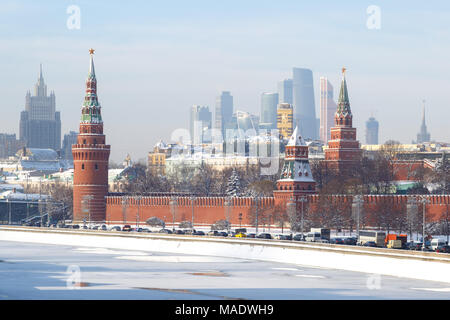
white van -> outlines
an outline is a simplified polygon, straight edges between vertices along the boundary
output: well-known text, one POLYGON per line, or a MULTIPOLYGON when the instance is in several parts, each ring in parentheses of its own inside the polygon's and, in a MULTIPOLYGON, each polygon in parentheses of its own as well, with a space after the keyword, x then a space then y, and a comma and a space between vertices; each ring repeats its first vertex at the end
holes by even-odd
POLYGON ((432 250, 436 250, 437 247, 443 246, 447 244, 447 242, 441 239, 435 238, 434 237, 431 241, 431 246, 432 250))

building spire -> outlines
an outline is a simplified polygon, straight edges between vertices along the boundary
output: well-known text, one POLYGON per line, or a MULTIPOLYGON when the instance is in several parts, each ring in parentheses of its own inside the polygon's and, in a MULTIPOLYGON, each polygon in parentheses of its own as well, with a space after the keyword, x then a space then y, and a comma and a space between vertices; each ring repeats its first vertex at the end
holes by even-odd
POLYGON ((91 48, 89 51, 90 55, 90 63, 89 74, 89 78, 91 78, 95 79, 95 71, 93 57, 95 50, 91 48))
POLYGON ((339 96, 337 108, 335 116, 335 124, 338 126, 342 126, 342 125, 350 127, 352 126, 352 114, 349 101, 348 92, 345 75, 346 71, 346 68, 342 68, 342 78, 339 96))
POLYGON ((101 110, 97 95, 97 81, 95 75, 94 63, 93 59, 94 49, 91 48, 89 51, 90 55, 90 64, 88 77, 86 81, 86 93, 83 105, 81 121, 85 123, 102 123, 101 110))
POLYGON ((43 74, 42 69, 42 63, 40 63, 40 67, 38 80, 36 84, 35 85, 35 96, 47 96, 47 88, 44 82, 43 74))

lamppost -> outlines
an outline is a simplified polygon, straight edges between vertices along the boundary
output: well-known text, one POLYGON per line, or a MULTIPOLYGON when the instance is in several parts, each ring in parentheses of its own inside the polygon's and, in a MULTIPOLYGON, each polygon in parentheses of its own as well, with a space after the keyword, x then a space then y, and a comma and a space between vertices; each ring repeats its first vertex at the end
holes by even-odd
POLYGON ((364 203, 363 196, 361 195, 355 195, 353 198, 352 209, 353 217, 357 224, 357 234, 358 240, 359 242, 360 224, 361 210, 362 208, 361 207, 364 203))
POLYGON ((255 206, 255 211, 256 215, 255 219, 256 227, 256 232, 254 233, 258 234, 258 228, 259 220, 258 222, 259 206, 260 198, 258 194, 255 198, 254 196, 255 206))
POLYGON ((412 196, 407 198, 407 221, 409 226, 410 232, 410 236, 411 240, 413 239, 412 228, 417 219, 418 209, 417 201, 416 197, 412 196))
POLYGON ((191 224, 193 231, 194 229, 194 208, 195 202, 197 198, 195 196, 191 196, 190 198, 192 209, 192 215, 191 224))
POLYGON ((8 211, 8 224, 10 225, 12 224, 11 209, 9 201, 9 197, 6 199, 8 211))
POLYGON ((242 219, 242 213, 239 213, 239 217, 240 229, 242 228, 242 223, 241 225, 242 219))
POLYGON ((177 197, 173 196, 172 196, 170 200, 170 206, 172 213, 173 221, 173 223, 172 228, 174 232, 175 230, 175 219, 176 213, 177 197))
POLYGON ((228 231, 230 231, 231 227, 231 215, 230 213, 232 204, 232 200, 230 196, 227 196, 225 200, 225 211, 226 219, 228 223, 228 231))
POLYGON ((88 223, 89 227, 91 224, 91 200, 95 197, 92 195, 86 195, 84 196, 83 197, 84 203, 88 202, 87 203, 87 209, 86 207, 85 212, 87 211, 88 215, 89 222, 88 223))
POLYGON ((137 207, 136 223, 136 228, 139 228, 140 216, 140 204, 142 197, 143 196, 137 196, 136 198, 138 209, 137 207))
POLYGON ((430 200, 428 200, 426 195, 422 195, 420 198, 419 203, 422 203, 423 212, 423 216, 422 235, 422 241, 423 245, 422 246, 422 250, 424 251, 426 246, 425 243, 425 231, 426 213, 426 205, 430 203, 430 200))
POLYGON ((123 224, 126 224, 127 220, 127 212, 128 198, 127 196, 123 196, 122 199, 122 210, 123 220, 123 224))
POLYGON ((308 200, 309 199, 305 196, 302 196, 296 199, 302 203, 301 210, 301 231, 302 237, 303 239, 304 231, 304 202, 305 204, 308 200))

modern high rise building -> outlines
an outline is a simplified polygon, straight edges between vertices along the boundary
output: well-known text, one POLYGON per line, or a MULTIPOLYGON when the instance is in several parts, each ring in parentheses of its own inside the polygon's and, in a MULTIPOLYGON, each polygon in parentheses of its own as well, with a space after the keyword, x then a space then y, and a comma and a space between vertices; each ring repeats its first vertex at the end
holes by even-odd
POLYGON ((211 136, 210 131, 212 123, 212 114, 209 110, 208 106, 193 105, 191 109, 190 118, 190 128, 191 140, 193 144, 200 144, 204 142, 211 142, 211 136))
POLYGON ((334 117, 336 110, 337 106, 333 99, 333 87, 326 77, 320 77, 320 128, 319 137, 322 142, 327 143, 330 138, 330 130, 334 123, 334 117))
POLYGON ((227 91, 223 91, 220 96, 218 96, 216 100, 215 115, 215 128, 219 130, 222 134, 222 135, 225 140, 225 132, 226 134, 225 128, 227 124, 232 121, 233 111, 233 96, 227 91))
POLYGON ((279 99, 278 103, 288 103, 292 105, 293 103, 293 80, 291 79, 284 79, 286 80, 279 81, 278 84, 278 89, 279 99))
POLYGON ((293 68, 293 97, 294 115, 299 127, 300 133, 304 138, 317 139, 318 135, 317 121, 315 109, 315 105, 313 81, 313 75, 311 69, 297 68, 293 68))
POLYGON ((368 121, 366 123, 366 134, 365 139, 366 137, 366 144, 370 144, 377 145, 378 143, 378 139, 379 123, 374 117, 370 117, 368 121))
POLYGON ((73 221, 79 223, 84 221, 89 222, 106 222, 106 204, 105 197, 108 193, 108 166, 110 151, 110 145, 106 145, 100 106, 97 95, 97 83, 94 66, 93 56, 94 50, 90 48, 90 67, 88 77, 86 81, 86 92, 83 104, 78 136, 77 143, 72 146, 72 150, 74 162, 73 193, 73 221))
POLYGON ((278 105, 277 114, 277 129, 279 130, 279 134, 281 139, 289 139, 291 136, 293 132, 293 109, 291 104, 287 103, 281 103, 278 105))
POLYGON ((34 95, 33 97, 29 90, 26 95, 25 110, 21 112, 20 119, 20 140, 24 141, 27 147, 34 148, 49 148, 55 150, 60 150, 61 146, 61 127, 60 112, 55 110, 55 95, 53 91, 47 97, 47 87, 44 81, 41 64, 38 81, 35 86, 34 95))
POLYGON ((277 125, 277 108, 279 97, 278 93, 263 93, 261 96, 261 103, 260 124, 260 128, 267 129, 276 129, 277 125))
POLYGON ((431 133, 427 132, 427 127, 425 121, 425 101, 423 101, 423 106, 422 123, 420 128, 420 132, 417 135, 417 143, 431 142, 430 141, 431 139, 430 134, 431 133))
POLYGON ((73 160, 72 149, 72 145, 77 143, 78 132, 70 131, 69 133, 64 135, 62 147, 61 152, 61 158, 68 160, 73 160))
POLYGON ((345 68, 342 69, 342 79, 338 103, 337 110, 335 114, 335 126, 331 128, 331 136, 326 149, 325 150, 325 162, 327 166, 339 173, 347 172, 359 164, 362 154, 358 140, 356 140, 356 128, 353 128, 352 123, 353 116, 351 112, 345 75, 345 68))

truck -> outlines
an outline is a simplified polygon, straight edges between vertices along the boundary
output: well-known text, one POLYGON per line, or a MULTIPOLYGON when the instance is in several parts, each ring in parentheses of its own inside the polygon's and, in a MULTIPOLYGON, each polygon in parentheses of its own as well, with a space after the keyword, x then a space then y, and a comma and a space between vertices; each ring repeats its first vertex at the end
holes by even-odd
POLYGON ((387 244, 387 248, 396 249, 401 249, 403 247, 402 242, 401 240, 389 240, 387 244))
POLYGON ((405 234, 387 234, 385 238, 385 246, 388 246, 389 242, 389 241, 394 240, 400 240, 401 242, 401 247, 405 247, 407 242, 407 235, 405 234))

